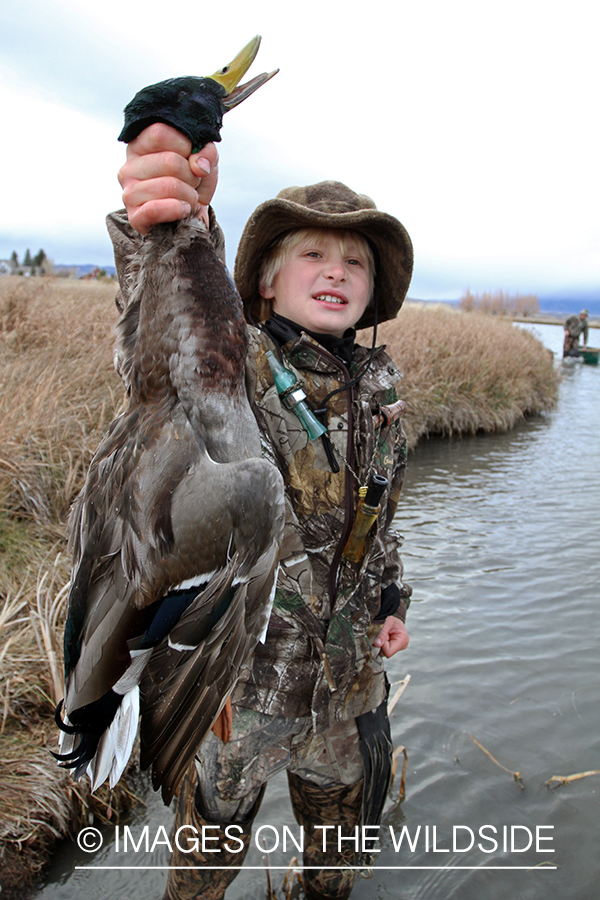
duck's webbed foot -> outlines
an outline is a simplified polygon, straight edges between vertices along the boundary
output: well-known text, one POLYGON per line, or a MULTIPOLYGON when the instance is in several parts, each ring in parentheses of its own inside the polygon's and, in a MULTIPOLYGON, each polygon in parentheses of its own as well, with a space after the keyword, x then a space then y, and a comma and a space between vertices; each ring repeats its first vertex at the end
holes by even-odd
POLYGON ((55 721, 60 730, 65 734, 73 737, 79 736, 79 742, 70 752, 58 753, 51 751, 53 756, 59 761, 60 767, 65 768, 75 769, 74 775, 77 779, 84 773, 88 763, 92 760, 96 753, 101 738, 110 725, 122 701, 122 696, 111 690, 97 700, 72 712, 69 716, 68 723, 63 721, 62 716, 64 701, 60 701, 55 710, 55 721))

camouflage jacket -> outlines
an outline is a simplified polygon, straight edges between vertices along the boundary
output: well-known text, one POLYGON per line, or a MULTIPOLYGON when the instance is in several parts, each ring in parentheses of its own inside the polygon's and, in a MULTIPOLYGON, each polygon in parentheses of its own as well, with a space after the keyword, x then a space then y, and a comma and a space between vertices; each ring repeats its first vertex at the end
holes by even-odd
MULTIPOLYGON (((265 645, 258 645, 251 663, 242 673, 235 696, 237 703, 277 715, 300 716, 312 715, 318 730, 335 721, 359 715, 378 706, 385 696, 383 661, 372 642, 383 625, 373 621, 380 609, 382 587, 398 584, 402 602, 397 614, 404 620, 411 588, 402 584, 402 566, 399 555, 400 536, 389 530, 396 508, 406 467, 406 440, 399 420, 378 431, 373 424, 380 407, 396 401, 400 371, 381 347, 356 387, 336 394, 328 401, 326 422, 340 470, 334 473, 321 439, 311 442, 295 413, 282 406, 265 353, 275 347, 268 334, 251 328, 248 364, 255 412, 263 440, 263 454, 281 470, 286 486, 287 517, 281 554, 281 568, 265 645), (367 541, 366 552, 360 565, 348 561, 341 555, 354 520, 358 483, 364 484, 372 471, 385 476, 390 480, 379 518, 367 541)), ((305 333, 283 346, 285 364, 304 382, 306 394, 317 409, 327 394, 350 380, 367 362, 370 350, 356 345, 351 370, 305 333)))
POLYGON ((579 315, 571 315, 566 321, 564 325, 565 330, 568 332, 570 337, 577 340, 583 333, 584 343, 587 343, 589 326, 587 318, 582 319, 579 315))
MULTIPOLYGON (((311 716, 318 731, 332 723, 375 709, 385 697, 383 658, 372 643, 384 623, 373 621, 381 608, 381 589, 397 583, 402 601, 396 614, 404 620, 411 589, 402 583, 402 565, 398 551, 402 538, 390 528, 402 486, 406 464, 406 440, 399 420, 378 430, 373 422, 381 406, 396 402, 400 371, 381 347, 355 387, 336 393, 327 403, 326 422, 338 465, 332 467, 321 438, 311 442, 295 413, 282 406, 265 353, 276 346, 267 334, 250 326, 247 372, 248 391, 262 436, 263 455, 276 465, 285 479, 287 516, 280 557, 281 567, 266 641, 258 646, 251 662, 242 671, 233 698, 239 705, 289 717, 311 716), (359 480, 362 485, 373 471, 389 479, 378 520, 369 535, 361 564, 346 561, 341 553, 353 525, 359 480)), ((329 392, 351 380, 366 364, 370 351, 357 345, 350 370, 309 335, 304 334, 282 346, 285 364, 304 382, 306 394, 316 409, 329 392)), ((117 303, 122 312, 127 306, 135 272, 130 267, 131 256, 142 238, 129 227, 124 211, 109 215, 108 226, 113 241, 120 288, 117 303)), ((222 254, 222 236, 215 222, 212 231, 216 251, 222 254)))

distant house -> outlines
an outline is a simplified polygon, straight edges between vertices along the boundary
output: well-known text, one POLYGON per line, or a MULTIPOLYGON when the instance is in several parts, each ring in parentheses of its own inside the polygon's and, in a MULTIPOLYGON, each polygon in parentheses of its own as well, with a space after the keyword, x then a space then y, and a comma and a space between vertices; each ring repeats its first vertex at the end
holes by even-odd
POLYGON ((14 274, 16 268, 13 260, 9 259, 0 259, 0 275, 7 275, 14 274))
POLYGON ((14 261, 13 259, 0 259, 0 276, 5 275, 18 275, 27 277, 34 276, 50 275, 54 274, 54 265, 53 261, 46 258, 42 266, 27 266, 14 261))
POLYGON ((88 272, 79 276, 79 280, 96 280, 100 277, 101 273, 100 267, 96 266, 88 272))

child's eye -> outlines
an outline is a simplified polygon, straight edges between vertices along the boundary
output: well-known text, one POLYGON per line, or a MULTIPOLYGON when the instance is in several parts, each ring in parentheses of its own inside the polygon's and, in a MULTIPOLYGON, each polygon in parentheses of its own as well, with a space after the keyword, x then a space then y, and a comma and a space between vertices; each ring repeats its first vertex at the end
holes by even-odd
POLYGON ((358 266, 362 266, 362 261, 359 259, 355 258, 351 258, 346 261, 350 265, 358 266))

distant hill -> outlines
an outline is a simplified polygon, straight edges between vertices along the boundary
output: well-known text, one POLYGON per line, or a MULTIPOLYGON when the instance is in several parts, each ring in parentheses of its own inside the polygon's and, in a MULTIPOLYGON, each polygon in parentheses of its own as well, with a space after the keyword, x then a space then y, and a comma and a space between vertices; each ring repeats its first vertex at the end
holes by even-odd
POLYGON ((79 277, 88 274, 97 268, 104 269, 108 275, 116 276, 116 267, 108 265, 102 266, 98 266, 94 264, 79 265, 73 264, 55 264, 54 268, 56 273, 58 273, 62 270, 74 271, 77 277, 79 277))
MULTIPOLYGON (((579 294, 571 296, 548 296, 538 295, 540 309, 540 313, 551 315, 561 318, 578 312, 583 308, 587 308, 591 318, 600 318, 600 289, 596 292, 585 294, 579 294)), ((415 303, 440 303, 451 306, 458 307, 460 300, 421 300, 414 298, 408 298, 415 303)))
POLYGON ((589 295, 578 295, 571 298, 563 296, 555 297, 551 297, 539 296, 540 311, 555 315, 579 313, 582 308, 587 308, 591 317, 600 317, 600 291, 589 295))

